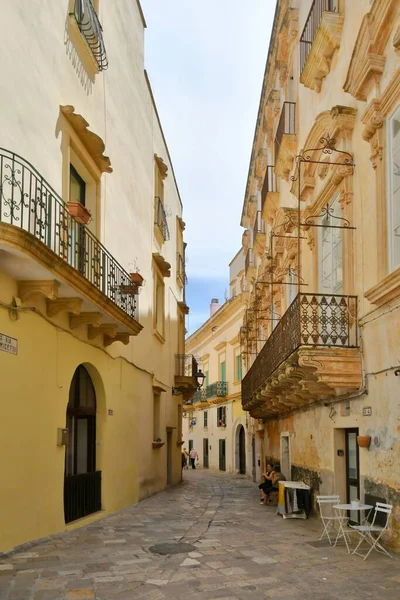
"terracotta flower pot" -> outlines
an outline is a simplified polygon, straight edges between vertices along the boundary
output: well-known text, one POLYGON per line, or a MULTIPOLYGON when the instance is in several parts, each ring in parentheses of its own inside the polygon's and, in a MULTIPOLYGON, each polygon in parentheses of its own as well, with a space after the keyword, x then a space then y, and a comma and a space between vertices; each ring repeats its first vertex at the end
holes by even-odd
POLYGON ((70 214, 78 223, 83 224, 87 224, 91 217, 91 214, 89 210, 79 202, 75 202, 69 201, 68 204, 70 214))
POLYGON ((357 436, 357 442, 359 447, 365 448, 369 448, 371 441, 371 437, 369 436, 357 436))
POLYGON ((135 285, 139 287, 142 286, 144 279, 142 275, 138 272, 134 272, 136 273, 130 273, 131 280, 135 285))
POLYGON ((134 284, 127 284, 123 285, 120 285, 119 290, 122 295, 136 295, 139 293, 138 286, 134 284))

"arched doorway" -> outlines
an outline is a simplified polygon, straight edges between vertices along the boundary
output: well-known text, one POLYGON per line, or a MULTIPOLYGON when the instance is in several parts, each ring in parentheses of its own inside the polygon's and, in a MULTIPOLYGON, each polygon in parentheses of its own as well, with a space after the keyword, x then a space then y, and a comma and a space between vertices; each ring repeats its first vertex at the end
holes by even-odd
POLYGON ((246 460, 245 437, 245 431, 243 425, 239 425, 237 431, 238 448, 239 470, 239 474, 246 474, 246 460))
POLYGON ((80 365, 76 370, 71 383, 66 417, 68 434, 65 462, 64 495, 64 506, 65 522, 69 523, 85 516, 101 510, 101 472, 96 470, 96 396, 93 383, 88 372, 84 366, 80 365))

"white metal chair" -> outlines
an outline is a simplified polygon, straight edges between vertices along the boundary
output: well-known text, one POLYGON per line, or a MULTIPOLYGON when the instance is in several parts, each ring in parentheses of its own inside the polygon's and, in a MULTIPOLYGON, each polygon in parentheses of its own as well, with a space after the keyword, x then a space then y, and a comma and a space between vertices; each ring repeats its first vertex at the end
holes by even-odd
POLYGON ((392 510, 393 506, 388 504, 377 502, 375 507, 373 519, 370 525, 350 525, 350 527, 360 535, 360 540, 353 552, 353 554, 357 554, 361 556, 366 560, 372 550, 388 555, 391 558, 393 558, 389 553, 379 542, 379 540, 387 528, 392 510), (366 555, 357 552, 357 551, 364 540, 371 546, 366 555), (376 518, 379 513, 386 514, 385 526, 380 526, 375 524, 376 518), (376 533, 376 537, 372 535, 376 533))
POLYGON ((323 525, 323 531, 319 539, 322 540, 326 534, 327 537, 331 546, 333 543, 332 539, 331 541, 330 532, 332 535, 332 531, 336 532, 335 523, 339 523, 342 518, 341 516, 335 515, 332 512, 332 507, 337 504, 340 504, 340 499, 339 495, 317 495, 317 502, 319 506, 321 520, 323 525), (330 506, 330 513, 327 515, 327 511, 330 506))

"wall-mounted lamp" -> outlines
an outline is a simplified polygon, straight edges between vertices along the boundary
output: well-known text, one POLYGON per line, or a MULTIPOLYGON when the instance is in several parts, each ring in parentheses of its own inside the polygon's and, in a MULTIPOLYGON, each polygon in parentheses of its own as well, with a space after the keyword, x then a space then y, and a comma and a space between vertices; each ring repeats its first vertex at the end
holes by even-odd
POLYGON ((172 387, 172 394, 176 396, 189 392, 194 392, 202 388, 204 383, 205 377, 206 377, 204 374, 200 369, 196 374, 195 376, 197 380, 197 384, 196 387, 192 387, 190 388, 184 386, 172 387))

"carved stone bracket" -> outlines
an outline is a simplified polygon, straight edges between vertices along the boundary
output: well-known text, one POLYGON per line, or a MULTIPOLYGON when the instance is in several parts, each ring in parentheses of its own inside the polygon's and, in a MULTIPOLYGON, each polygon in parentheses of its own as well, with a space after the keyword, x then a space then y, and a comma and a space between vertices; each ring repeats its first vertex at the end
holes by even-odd
POLYGON ((110 337, 109 335, 104 335, 104 346, 106 347, 117 341, 123 343, 124 345, 128 345, 130 340, 130 335, 129 333, 125 333, 119 332, 121 333, 117 333, 114 337, 110 337))
POLYGON ((154 261, 160 270, 163 277, 170 277, 171 273, 170 268, 171 270, 171 266, 160 253, 153 253, 153 257, 154 261))
POLYGON ((156 154, 154 154, 155 161, 159 170, 162 179, 164 180, 167 176, 168 166, 164 163, 163 159, 156 154))
POLYGON ((106 335, 110 337, 110 338, 114 338, 117 334, 117 324, 103 324, 99 326, 88 325, 88 339, 91 340, 95 338, 100 335, 106 335))
POLYGON ((283 17, 279 31, 278 38, 276 56, 276 65, 279 72, 279 79, 280 85, 283 89, 286 85, 288 74, 288 66, 290 63, 293 50, 297 42, 299 31, 299 10, 294 8, 289 7, 283 17))
POLYGON ((297 134, 283 134, 282 139, 275 165, 275 174, 279 177, 284 179, 288 182, 289 177, 293 164, 297 147, 297 134))
POLYGON ((333 12, 324 12, 323 16, 315 37, 312 43, 312 47, 300 77, 300 81, 306 87, 314 90, 320 92, 323 80, 329 73, 332 57, 336 49, 339 48, 343 29, 344 17, 343 13, 333 12))
POLYGON ((99 327, 101 323, 102 318, 102 314, 97 312, 85 312, 78 315, 70 315, 70 329, 74 329, 82 325, 91 325, 95 327, 99 327))
POLYGON ((18 293, 20 298, 22 302, 25 302, 33 296, 38 295, 43 296, 49 300, 54 300, 58 297, 59 283, 55 280, 33 280, 29 281, 18 281, 18 293))
POLYGON ((62 312, 69 312, 75 315, 81 314, 82 304, 82 298, 71 297, 73 298, 58 298, 54 300, 47 300, 46 306, 47 308, 46 312, 49 317, 53 317, 57 315, 62 312))
POLYGON ((371 155, 370 159, 375 170, 382 159, 383 143, 383 132, 382 130, 384 119, 379 100, 374 99, 363 114, 361 119, 365 126, 362 136, 364 140, 369 141, 371 148, 371 155))

